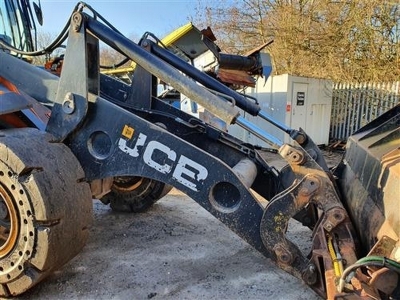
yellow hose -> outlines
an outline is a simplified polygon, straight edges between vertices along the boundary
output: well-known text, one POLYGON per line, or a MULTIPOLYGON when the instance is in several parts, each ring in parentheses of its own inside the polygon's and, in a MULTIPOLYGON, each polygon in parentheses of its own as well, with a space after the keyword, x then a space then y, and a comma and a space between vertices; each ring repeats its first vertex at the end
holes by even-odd
POLYGON ((338 263, 336 255, 333 247, 332 238, 330 235, 328 238, 328 244, 327 242, 329 252, 331 256, 333 263, 334 270, 336 277, 340 277, 341 275, 339 263, 338 263))

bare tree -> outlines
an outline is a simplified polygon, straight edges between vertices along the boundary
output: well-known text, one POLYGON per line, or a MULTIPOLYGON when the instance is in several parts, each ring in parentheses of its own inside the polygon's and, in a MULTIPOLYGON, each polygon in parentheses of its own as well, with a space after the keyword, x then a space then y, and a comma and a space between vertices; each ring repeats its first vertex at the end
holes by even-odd
MULTIPOLYGON (((100 64, 104 66, 112 67, 118 65, 125 57, 119 53, 103 44, 101 44, 100 49, 100 64)), ((65 54, 65 50, 66 42, 64 46, 56 49, 52 53, 48 53, 45 55, 33 57, 33 64, 40 66, 45 66, 46 62, 51 61, 60 56, 65 54)), ((39 50, 47 48, 54 40, 58 35, 54 33, 44 32, 38 32, 37 37, 37 49, 39 50)), ((127 62, 124 66, 129 66, 131 62, 127 62)), ((136 38, 137 39, 136 35, 132 35, 132 39, 136 38)))
MULTIPOLYGON (((39 31, 36 38, 37 40, 37 49, 39 50, 47 48, 55 39, 57 36, 57 34, 48 32, 39 31)), ((44 66, 46 62, 50 60, 60 56, 61 55, 65 52, 65 49, 61 47, 62 48, 57 48, 56 50, 51 53, 47 53, 46 55, 34 57, 33 62, 35 65, 44 66)))
POLYGON ((379 81, 398 80, 400 76, 400 3, 396 1, 368 0, 363 1, 337 0, 244 0, 240 1, 224 0, 216 5, 211 1, 208 6, 199 1, 196 17, 192 19, 200 26, 211 26, 219 39, 218 43, 224 51, 242 53, 272 38, 275 42, 266 49, 273 56, 275 74, 289 73, 295 75, 330 78, 336 80, 370 80, 379 81))

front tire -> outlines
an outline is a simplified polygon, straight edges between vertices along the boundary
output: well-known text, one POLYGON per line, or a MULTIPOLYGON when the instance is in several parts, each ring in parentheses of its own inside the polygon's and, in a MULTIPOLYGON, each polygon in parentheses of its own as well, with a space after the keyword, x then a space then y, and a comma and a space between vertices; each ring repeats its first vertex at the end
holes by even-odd
POLYGON ((63 265, 80 252, 87 239, 92 216, 92 201, 89 185, 81 180, 85 175, 78 161, 67 146, 61 143, 50 143, 51 136, 35 129, 27 128, 20 129, 5 130, 0 132, 0 295, 5 297, 18 295, 26 291, 63 265))

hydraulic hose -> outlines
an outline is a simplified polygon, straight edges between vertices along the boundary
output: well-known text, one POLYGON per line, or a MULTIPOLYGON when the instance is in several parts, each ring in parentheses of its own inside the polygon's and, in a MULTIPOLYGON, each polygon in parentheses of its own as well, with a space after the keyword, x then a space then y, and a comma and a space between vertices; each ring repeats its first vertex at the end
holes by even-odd
POLYGON ((341 275, 340 270, 339 264, 337 260, 337 256, 334 249, 332 239, 333 238, 329 236, 327 246, 328 244, 328 249, 332 259, 333 263, 334 271, 336 276, 338 277, 341 275))
POLYGON ((52 52, 57 48, 61 46, 63 42, 67 39, 68 35, 68 31, 70 24, 70 19, 75 12, 79 10, 82 3, 80 2, 75 6, 70 18, 68 20, 66 24, 59 35, 54 39, 55 40, 43 49, 35 51, 29 52, 23 51, 5 42, 4 40, 0 39, 0 46, 8 50, 16 53, 20 55, 34 56, 38 56, 47 54, 52 52))
POLYGON ((338 292, 342 292, 343 289, 346 282, 349 282, 354 275, 356 270, 357 269, 364 266, 368 266, 385 267, 400 274, 400 263, 393 260, 385 257, 375 256, 367 256, 357 261, 357 262, 345 269, 340 279, 339 283, 338 292))

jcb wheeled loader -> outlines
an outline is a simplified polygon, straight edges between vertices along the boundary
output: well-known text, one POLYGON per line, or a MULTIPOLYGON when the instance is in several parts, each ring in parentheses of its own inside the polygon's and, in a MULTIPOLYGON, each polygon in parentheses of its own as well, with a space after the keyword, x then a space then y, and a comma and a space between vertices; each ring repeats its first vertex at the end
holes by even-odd
MULTIPOLYGON (((74 257, 84 246, 91 222, 92 198, 99 198, 111 203, 115 209, 140 210, 150 206, 173 187, 183 191, 248 243, 284 270, 303 281, 321 296, 330 299, 399 299, 400 247, 400 106, 395 107, 358 131, 348 139, 346 155, 334 170, 329 169, 319 149, 303 129, 293 129, 271 118, 257 103, 190 65, 166 49, 152 35, 145 35, 137 45, 122 35, 91 7, 81 2, 77 4, 67 25, 56 40, 46 49, 34 51, 30 34, 34 9, 41 23, 41 7, 35 4, 32 11, 28 0, 5 0, 0 5, 0 127, 0 296, 11 296, 23 293, 74 257), (170 105, 157 97, 157 80, 167 83, 228 124, 236 124, 255 135, 275 149, 288 164, 280 172, 269 165, 258 148, 242 141, 170 105), (99 41, 103 42, 137 64, 131 85, 99 73, 99 41), (28 56, 45 54, 61 45, 68 37, 68 42, 60 78, 26 61, 28 56), (312 230, 312 246, 309 254, 305 256, 286 234, 288 223, 293 217, 312 230), (248 121, 242 115, 243 111, 263 119, 290 135, 293 143, 287 144, 248 121), (266 206, 259 201, 254 192, 269 202, 266 206)), ((220 55, 219 64, 240 67, 252 74, 260 73, 261 67, 257 54, 247 57, 220 55)))

